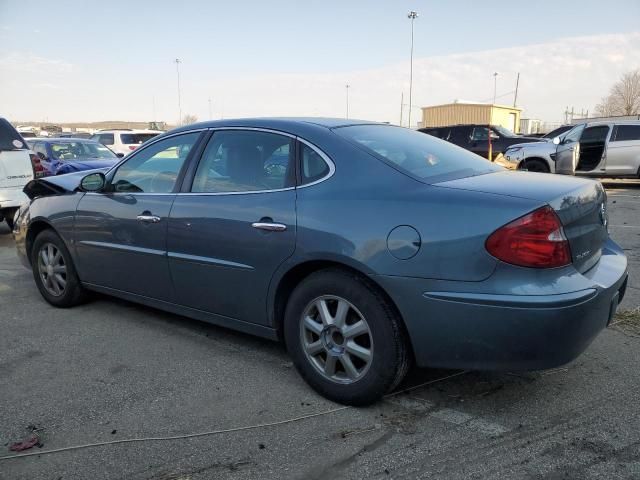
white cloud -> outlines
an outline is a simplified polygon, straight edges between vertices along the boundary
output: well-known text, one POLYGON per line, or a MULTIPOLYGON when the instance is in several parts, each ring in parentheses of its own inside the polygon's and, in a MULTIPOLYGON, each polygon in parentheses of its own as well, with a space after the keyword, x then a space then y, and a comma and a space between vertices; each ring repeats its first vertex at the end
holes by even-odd
MULTIPOLYGON (((525 116, 556 122, 561 121, 565 107, 591 110, 623 72, 640 67, 640 32, 635 33, 567 38, 531 45, 414 59, 413 104, 420 106, 450 102, 458 98, 477 101, 490 100, 493 95, 493 72, 499 72, 497 89, 500 103, 512 103, 517 71, 521 73, 518 104, 525 109, 525 116)), ((350 117, 395 122, 399 120, 401 92, 408 104, 409 65, 407 61, 374 69, 336 72, 234 75, 229 69, 214 64, 212 59, 203 59, 200 64, 182 65, 182 110, 205 120, 208 116, 208 97, 212 98, 214 118, 224 117, 288 115, 301 116, 345 116, 346 84, 350 84, 350 117)), ((154 97, 156 119, 174 122, 177 117, 177 98, 175 72, 171 65, 163 66, 139 64, 127 70, 112 71, 86 64, 74 65, 60 60, 15 53, 0 58, 0 103, 6 116, 13 119, 38 119, 46 117, 53 121, 121 119, 126 120, 152 120, 154 97), (61 88, 47 88, 44 84, 61 88)), ((421 115, 416 108, 412 116, 416 121, 421 115)))

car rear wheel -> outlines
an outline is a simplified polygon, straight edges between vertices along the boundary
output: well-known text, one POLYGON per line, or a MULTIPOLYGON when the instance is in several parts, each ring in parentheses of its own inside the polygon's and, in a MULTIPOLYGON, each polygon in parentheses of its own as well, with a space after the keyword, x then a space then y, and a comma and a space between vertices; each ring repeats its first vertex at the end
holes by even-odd
POLYGON ((318 392, 331 400, 350 405, 364 405, 372 403, 399 384, 407 372, 410 363, 403 326, 394 309, 383 296, 364 279, 353 273, 337 269, 329 269, 314 273, 301 282, 291 295, 285 313, 284 335, 287 347, 300 374, 318 392))
POLYGON ((523 169, 532 172, 549 173, 550 171, 547 165, 543 161, 535 159, 526 160, 523 166, 523 169))
POLYGON ((81 303, 86 297, 85 291, 81 285, 70 255, 61 238, 53 230, 43 230, 35 239, 32 250, 31 263, 35 282, 41 294, 48 303, 57 307, 70 307, 81 303))

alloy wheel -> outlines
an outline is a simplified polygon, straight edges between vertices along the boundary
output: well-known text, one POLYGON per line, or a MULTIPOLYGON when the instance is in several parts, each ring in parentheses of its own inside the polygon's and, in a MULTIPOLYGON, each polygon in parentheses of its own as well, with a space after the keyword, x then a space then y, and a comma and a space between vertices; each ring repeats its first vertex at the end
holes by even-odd
POLYGON ((52 243, 44 243, 41 247, 38 253, 38 270, 42 284, 47 292, 53 296, 58 297, 64 294, 67 282, 67 268, 62 253, 58 247, 52 243))
POLYGON ((364 316, 347 300, 338 296, 326 295, 315 299, 306 307, 301 318, 300 335, 303 350, 307 359, 323 377, 332 381, 343 384, 351 384, 362 378, 368 370, 373 359, 373 338, 368 324, 364 316))

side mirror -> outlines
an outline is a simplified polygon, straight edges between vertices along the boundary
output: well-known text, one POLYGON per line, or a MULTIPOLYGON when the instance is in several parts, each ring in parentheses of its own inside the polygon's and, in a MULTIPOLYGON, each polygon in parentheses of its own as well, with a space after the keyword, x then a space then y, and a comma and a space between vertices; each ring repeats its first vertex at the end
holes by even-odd
POLYGON ((559 145, 561 143, 561 139, 558 135, 557 137, 554 137, 552 141, 554 143, 552 144, 559 145))
POLYGON ((123 153, 119 152, 115 154, 117 155, 116 156, 119 158, 123 158, 125 155, 123 153))
POLYGON ((81 180, 80 187, 82 191, 89 192, 97 192, 101 190, 105 187, 106 183, 106 179, 104 174, 100 172, 96 173, 93 173, 86 176, 81 180))

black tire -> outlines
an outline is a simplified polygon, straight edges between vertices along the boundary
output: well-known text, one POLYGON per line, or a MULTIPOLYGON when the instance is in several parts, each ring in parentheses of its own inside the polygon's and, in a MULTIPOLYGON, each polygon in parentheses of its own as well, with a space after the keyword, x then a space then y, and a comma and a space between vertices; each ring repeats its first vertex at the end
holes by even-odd
POLYGON ((523 165, 523 169, 532 172, 546 173, 550 173, 548 166, 544 161, 536 159, 532 159, 530 160, 526 160, 523 165))
POLYGON ((7 209, 1 214, 4 216, 4 220, 8 226, 11 231, 13 231, 14 223, 14 217, 17 210, 18 209, 7 209))
MULTIPOLYGON (((339 403, 358 406, 371 404, 398 385, 407 373, 410 365, 410 356, 404 326, 395 310, 373 284, 354 272, 333 268, 314 272, 302 281, 294 290, 286 307, 284 323, 284 337, 287 348, 298 371, 311 387, 324 396, 339 403), (360 369, 360 376, 355 379, 345 379, 346 383, 340 383, 320 371, 320 367, 305 352, 304 337, 310 330, 304 328, 302 318, 317 301, 327 297, 329 302, 346 301, 350 306, 347 316, 352 316, 346 323, 364 319, 369 328, 363 339, 370 342, 371 360, 360 369)), ((336 365, 336 375, 348 375, 343 359, 338 358, 336 365)), ((329 358, 325 342, 324 351, 320 351, 316 359, 329 358)), ((327 338, 325 326, 317 341, 322 343, 327 338)), ((346 346, 350 343, 349 336, 340 337, 346 346)), ((353 361, 360 359, 350 356, 353 361)))
POLYGON ((86 298, 86 292, 80 282, 70 254, 63 241, 52 229, 46 229, 39 233, 34 241, 31 253, 31 262, 34 279, 40 293, 47 302, 56 307, 65 308, 71 307, 82 303, 86 298), (39 257, 42 249, 49 245, 54 246, 60 254, 65 268, 64 277, 66 284, 58 295, 50 294, 49 287, 45 286, 45 282, 41 273, 39 261, 39 257))

